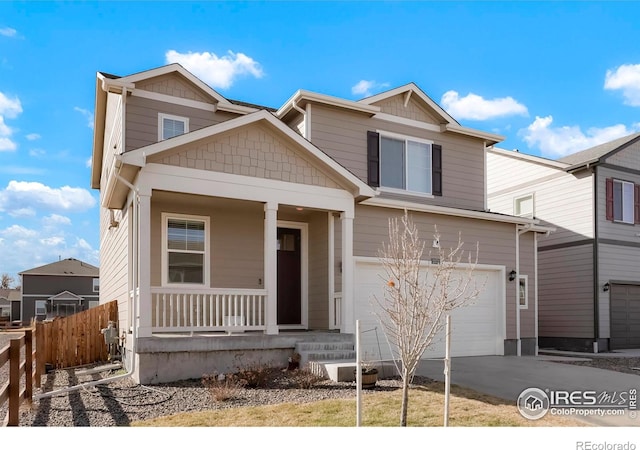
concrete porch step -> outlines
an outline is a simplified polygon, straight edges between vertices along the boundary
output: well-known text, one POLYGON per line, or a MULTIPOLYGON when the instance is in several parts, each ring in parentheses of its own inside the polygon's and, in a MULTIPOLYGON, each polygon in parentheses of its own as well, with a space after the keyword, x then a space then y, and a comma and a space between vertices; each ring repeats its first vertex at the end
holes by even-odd
POLYGON ((325 361, 346 360, 355 358, 355 352, 353 342, 347 341, 321 342, 316 341, 312 342, 297 342, 295 350, 300 356, 300 367, 304 367, 315 361, 325 361))
MULTIPOLYGON (((309 369, 315 374, 337 382, 348 382, 355 381, 355 374, 356 364, 355 359, 348 359, 346 360, 314 361, 309 361, 309 369)), ((378 370, 380 378, 396 376, 398 373, 395 365, 389 360, 384 362, 379 362, 374 364, 378 370)))

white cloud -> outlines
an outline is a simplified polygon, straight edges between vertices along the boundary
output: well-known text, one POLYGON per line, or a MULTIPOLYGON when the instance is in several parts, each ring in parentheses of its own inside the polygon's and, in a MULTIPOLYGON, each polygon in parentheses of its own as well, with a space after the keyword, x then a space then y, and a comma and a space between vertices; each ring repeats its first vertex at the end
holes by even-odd
POLYGON ((34 148, 29 150, 29 156, 36 157, 41 157, 45 155, 46 153, 46 151, 42 149, 36 148, 34 148))
POLYGON ((0 152, 5 151, 15 151, 17 147, 17 145, 11 139, 4 137, 0 137, 0 152))
POLYGON ((3 27, 5 28, 0 28, 0 35, 7 37, 15 37, 17 34, 17 30, 14 29, 9 27, 3 27))
POLYGON ((371 96, 373 91, 379 91, 389 86, 389 83, 379 83, 373 80, 361 80, 355 85, 351 88, 352 94, 361 96, 366 97, 371 96))
POLYGON ((28 207, 24 208, 15 209, 9 212, 9 216, 16 218, 22 218, 33 217, 36 215, 36 211, 32 208, 28 207))
POLYGON ((82 114, 87 120, 87 126, 91 129, 95 128, 94 127, 94 114, 90 111, 86 109, 78 107, 74 107, 74 110, 82 114))
POLYGON ((36 208, 41 208, 52 211, 83 211, 92 208, 96 202, 94 198, 88 190, 81 188, 76 188, 68 186, 64 186, 60 188, 52 188, 41 183, 37 182, 24 182, 12 180, 4 190, 0 190, 0 211, 5 211, 10 212, 21 208, 26 204, 36 208))
POLYGON ((3 230, 0 230, 0 236, 3 236, 6 240, 6 238, 19 239, 25 239, 32 238, 37 236, 37 231, 29 229, 20 225, 12 225, 7 228, 3 230))
POLYGON ((515 115, 528 116, 528 111, 526 107, 511 97, 505 97, 488 100, 478 95, 471 93, 464 97, 460 97, 458 92, 451 90, 442 95, 441 103, 444 109, 456 119, 480 120, 484 120, 507 116, 515 115))
POLYGON ((625 99, 625 103, 632 106, 640 106, 640 64, 633 65, 631 64, 624 64, 613 70, 607 70, 605 78, 604 88, 610 90, 621 90, 625 99))
POLYGON ((44 218, 43 217, 43 222, 48 225, 71 225, 71 221, 68 217, 56 214, 52 214, 44 218))
POLYGON ((92 164, 92 157, 90 157, 85 161, 85 165, 87 168, 91 168, 92 164))
POLYGON ((0 92, 0 115, 4 116, 8 118, 14 118, 18 116, 23 111, 20 100, 16 97, 12 98, 7 97, 4 93, 0 92))
POLYGON ((209 52, 194 52, 180 53, 174 50, 168 50, 165 55, 165 59, 168 64, 177 63, 181 65, 212 87, 225 89, 230 87, 238 76, 246 74, 252 75, 256 78, 261 78, 264 74, 260 64, 245 54, 228 51, 228 54, 221 57, 209 52))
POLYGON ((39 239, 39 242, 44 245, 49 247, 54 246, 59 246, 65 243, 65 239, 63 237, 57 236, 52 236, 54 237, 50 237, 39 239))
POLYGON ((552 127, 553 117, 550 115, 545 117, 538 117, 525 129, 520 130, 519 134, 529 146, 539 148, 543 156, 554 158, 562 157, 630 134, 640 129, 640 124, 635 124, 628 128, 622 124, 601 128, 592 127, 583 132, 579 126, 568 126, 552 127))
POLYGON ((41 137, 39 134, 35 133, 31 133, 26 135, 27 140, 32 141, 40 139, 41 137))

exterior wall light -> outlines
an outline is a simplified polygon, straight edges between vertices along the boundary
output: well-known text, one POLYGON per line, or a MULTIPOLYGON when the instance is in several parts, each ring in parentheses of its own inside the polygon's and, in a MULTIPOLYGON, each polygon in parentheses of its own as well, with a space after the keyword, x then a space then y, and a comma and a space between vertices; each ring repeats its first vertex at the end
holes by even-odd
POLYGON ((610 288, 610 284, 608 282, 603 285, 603 290, 604 292, 608 292, 610 288))
POLYGON ((512 270, 509 274, 509 281, 514 281, 516 277, 517 273, 515 270, 512 270))

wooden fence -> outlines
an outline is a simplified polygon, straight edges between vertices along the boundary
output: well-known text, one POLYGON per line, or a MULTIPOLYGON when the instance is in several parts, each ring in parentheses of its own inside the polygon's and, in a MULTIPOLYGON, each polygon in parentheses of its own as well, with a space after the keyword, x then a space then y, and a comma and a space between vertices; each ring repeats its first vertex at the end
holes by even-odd
POLYGON ((109 321, 118 322, 117 300, 108 303, 100 305, 64 318, 57 318, 50 322, 42 322, 36 324, 37 329, 36 333, 39 358, 38 362, 43 368, 45 363, 51 364, 53 368, 58 369, 79 366, 108 360, 108 348, 101 330, 107 328, 109 321))
POLYGON ((35 381, 36 387, 40 387, 41 372, 40 372, 37 364, 32 363, 37 359, 37 355, 33 340, 37 340, 37 333, 31 328, 24 330, 24 336, 10 340, 8 345, 0 350, 0 370, 5 364, 9 364, 9 380, 4 385, 0 386, 0 407, 8 401, 8 410, 7 415, 1 425, 15 426, 19 426, 19 411, 20 405, 24 402, 31 403, 33 394, 33 386, 35 381), (21 355, 24 346, 24 361, 22 360, 21 355), (24 383, 21 383, 21 379, 24 374, 24 383))

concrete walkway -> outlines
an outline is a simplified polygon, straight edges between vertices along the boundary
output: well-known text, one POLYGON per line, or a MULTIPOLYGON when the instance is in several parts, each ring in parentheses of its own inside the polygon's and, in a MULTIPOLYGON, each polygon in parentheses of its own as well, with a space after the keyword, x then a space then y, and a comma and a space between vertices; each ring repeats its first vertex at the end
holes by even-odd
MULTIPOLYGON (((561 363, 569 358, 561 356, 543 355, 539 356, 489 356, 452 358, 451 383, 511 401, 515 404, 522 391, 528 388, 548 389, 552 391, 587 391, 606 392, 610 394, 636 389, 640 394, 640 376, 589 367, 566 364, 561 363)), ((629 411, 623 416, 597 416, 575 417, 594 425, 607 426, 640 426, 640 409, 635 419, 629 411)), ((421 362, 417 374, 444 382, 443 360, 427 360, 421 362)))

